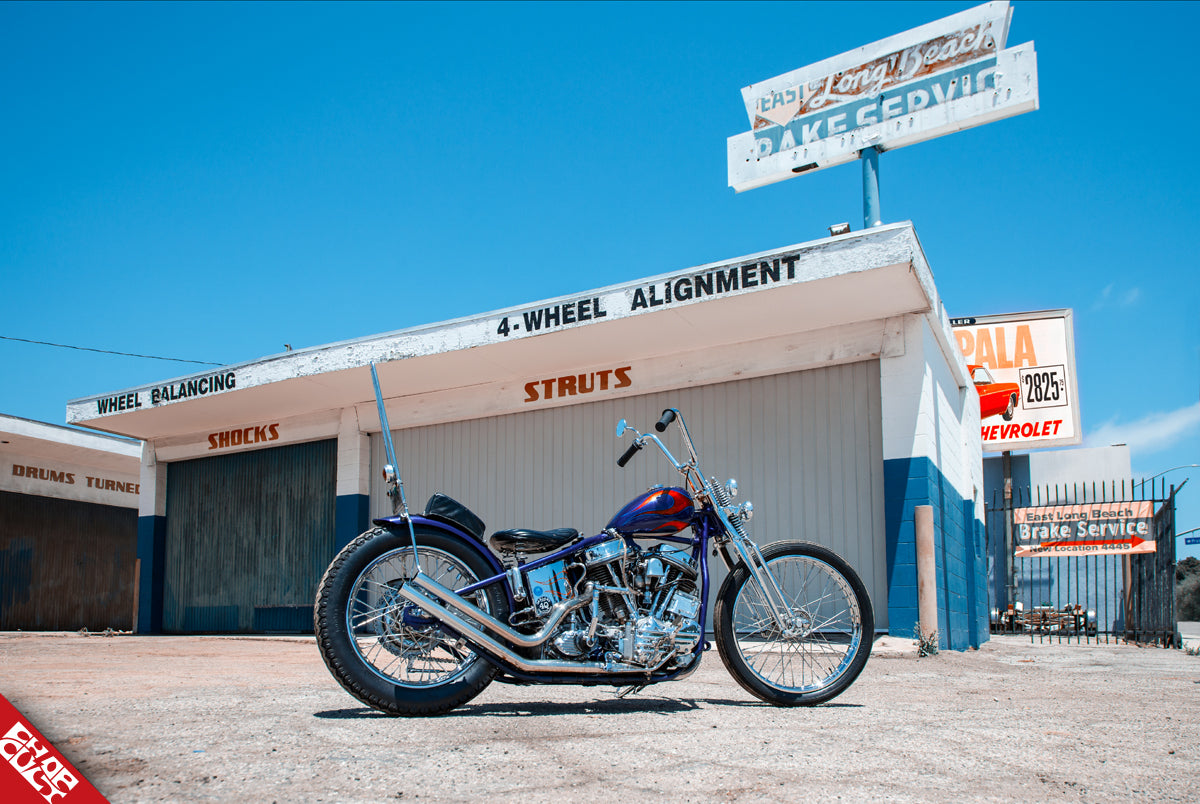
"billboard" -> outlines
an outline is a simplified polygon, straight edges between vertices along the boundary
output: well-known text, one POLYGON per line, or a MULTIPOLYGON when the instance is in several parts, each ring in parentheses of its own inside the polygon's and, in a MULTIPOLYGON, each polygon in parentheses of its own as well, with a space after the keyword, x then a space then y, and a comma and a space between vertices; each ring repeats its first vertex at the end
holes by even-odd
POLYGON ((1038 312, 950 319, 954 336, 971 374, 980 403, 983 451, 997 452, 1018 449, 1072 446, 1082 442, 1074 351, 1072 310, 1053 310, 1038 312))
POLYGON ((1038 108, 1036 56, 1032 42, 1004 50, 1011 14, 1009 2, 991 2, 742 89, 751 130, 727 139, 729 185, 739 192, 790 178, 798 174, 852 161, 869 145, 886 151, 1038 108))

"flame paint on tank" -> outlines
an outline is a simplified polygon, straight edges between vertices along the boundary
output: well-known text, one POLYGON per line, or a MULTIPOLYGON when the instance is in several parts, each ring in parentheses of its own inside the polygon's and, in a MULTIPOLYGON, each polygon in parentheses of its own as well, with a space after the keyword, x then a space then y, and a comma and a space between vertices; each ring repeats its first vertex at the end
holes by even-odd
POLYGON ((606 527, 628 534, 639 533, 668 534, 676 533, 689 526, 694 515, 694 505, 691 498, 684 489, 676 487, 652 489, 628 502, 611 520, 606 527))

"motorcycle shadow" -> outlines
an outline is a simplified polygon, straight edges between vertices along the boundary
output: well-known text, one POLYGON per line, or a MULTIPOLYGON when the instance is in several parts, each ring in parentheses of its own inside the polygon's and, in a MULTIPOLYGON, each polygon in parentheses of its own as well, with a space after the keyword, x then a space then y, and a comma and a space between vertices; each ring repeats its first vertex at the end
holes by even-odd
MULTIPOLYGON (((570 702, 524 702, 467 704, 438 717, 530 717, 576 715, 612 715, 652 713, 665 714, 692 711, 710 707, 740 707, 774 709, 778 707, 759 701, 710 698, 684 700, 671 698, 634 698, 630 697, 570 702)), ((320 719, 357 719, 390 718, 394 716, 366 707, 320 711, 313 716, 320 719)), ((860 708, 860 704, 828 703, 818 708, 860 708)))

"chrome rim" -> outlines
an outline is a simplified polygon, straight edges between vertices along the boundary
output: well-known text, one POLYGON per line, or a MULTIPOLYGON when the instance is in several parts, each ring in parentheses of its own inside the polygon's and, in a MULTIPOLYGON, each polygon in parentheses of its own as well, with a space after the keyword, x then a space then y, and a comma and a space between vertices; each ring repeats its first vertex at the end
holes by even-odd
MULTIPOLYGON (((360 573, 351 589, 346 619, 352 645, 365 666, 387 682, 407 686, 435 686, 452 681, 463 674, 479 659, 464 639, 443 630, 439 624, 414 605, 401 598, 398 593, 404 582, 416 574, 410 546, 388 551, 372 562, 360 573)), ((455 589, 474 583, 478 578, 457 556, 438 549, 422 547, 420 551, 422 571, 440 584, 455 589)), ((480 591, 466 598, 485 611, 489 610, 486 594, 480 591)))
POLYGON ((781 556, 767 563, 788 603, 793 616, 780 628, 753 577, 749 577, 738 592, 732 611, 734 635, 738 651, 752 673, 771 687, 788 692, 809 693, 827 688, 846 672, 857 654, 863 637, 861 614, 854 594, 844 576, 824 561, 807 556, 781 556))

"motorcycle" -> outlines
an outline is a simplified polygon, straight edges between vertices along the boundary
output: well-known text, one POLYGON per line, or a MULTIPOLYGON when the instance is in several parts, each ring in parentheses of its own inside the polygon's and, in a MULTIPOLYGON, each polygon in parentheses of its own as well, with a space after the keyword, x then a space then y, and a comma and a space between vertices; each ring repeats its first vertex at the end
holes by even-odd
POLYGON ((388 464, 382 469, 394 512, 339 551, 318 585, 314 617, 317 645, 330 673, 356 699, 387 714, 409 716, 439 715, 467 703, 491 683, 609 685, 619 688, 619 698, 653 684, 686 678, 697 669, 708 644, 704 630, 710 599, 709 552, 730 570, 716 597, 713 618, 716 647, 727 670, 741 687, 761 700, 779 706, 817 705, 835 698, 856 680, 869 658, 874 627, 872 604, 861 579, 841 557, 819 544, 781 540, 761 548, 749 537, 752 503, 735 504, 736 480, 721 485, 704 475, 687 425, 678 409, 666 409, 654 429, 663 434, 676 421, 687 460, 679 461, 656 434, 640 432, 621 418, 616 427, 617 438, 632 432, 634 440, 616 462, 622 468, 649 443, 682 475, 682 486, 654 486, 622 507, 599 533, 584 537, 575 528, 501 530, 485 539, 485 524, 465 506, 442 494, 434 494, 422 515, 409 513, 375 367, 371 368, 388 464))

